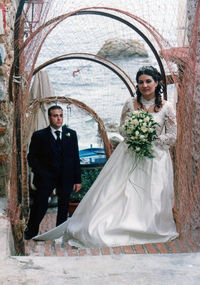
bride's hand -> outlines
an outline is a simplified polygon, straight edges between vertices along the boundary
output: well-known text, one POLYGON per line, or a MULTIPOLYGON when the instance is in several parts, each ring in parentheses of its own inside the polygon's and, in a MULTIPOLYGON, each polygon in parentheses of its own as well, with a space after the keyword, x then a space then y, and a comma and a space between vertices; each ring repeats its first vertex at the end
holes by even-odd
POLYGON ((77 192, 80 191, 80 190, 82 186, 81 184, 74 184, 73 189, 76 193, 77 192))

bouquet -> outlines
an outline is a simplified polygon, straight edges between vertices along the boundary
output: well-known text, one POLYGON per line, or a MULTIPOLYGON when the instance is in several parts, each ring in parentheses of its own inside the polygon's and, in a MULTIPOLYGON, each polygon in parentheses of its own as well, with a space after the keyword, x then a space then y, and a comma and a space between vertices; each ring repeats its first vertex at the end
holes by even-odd
POLYGON ((129 146, 136 154, 139 158, 145 158, 143 157, 153 158, 154 156, 153 157, 152 141, 156 139, 157 134, 156 133, 156 125, 160 125, 154 121, 152 115, 147 112, 143 111, 145 110, 139 110, 141 111, 136 111, 129 113, 122 127, 125 133, 125 140, 126 142, 129 146))

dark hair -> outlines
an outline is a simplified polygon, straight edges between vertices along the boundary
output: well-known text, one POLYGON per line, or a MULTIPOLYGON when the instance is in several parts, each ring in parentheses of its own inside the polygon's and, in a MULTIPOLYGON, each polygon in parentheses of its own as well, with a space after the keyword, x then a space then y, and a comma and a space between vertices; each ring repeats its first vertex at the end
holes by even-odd
MULTIPOLYGON (((161 83, 162 77, 160 73, 159 73, 157 69, 151 66, 142 66, 138 71, 136 75, 136 80, 138 84, 139 78, 143 74, 151 76, 155 82, 158 82, 158 84, 156 88, 155 89, 155 106, 154 110, 156 113, 161 106, 162 108, 162 98, 161 94, 163 93, 163 86, 161 83)), ((137 85, 137 92, 136 90, 137 97, 137 101, 140 105, 142 109, 143 108, 143 104, 141 102, 141 97, 142 95, 137 85)))
POLYGON ((51 106, 48 110, 48 116, 51 116, 51 111, 54 110, 58 109, 63 111, 62 107, 57 105, 55 105, 51 106))

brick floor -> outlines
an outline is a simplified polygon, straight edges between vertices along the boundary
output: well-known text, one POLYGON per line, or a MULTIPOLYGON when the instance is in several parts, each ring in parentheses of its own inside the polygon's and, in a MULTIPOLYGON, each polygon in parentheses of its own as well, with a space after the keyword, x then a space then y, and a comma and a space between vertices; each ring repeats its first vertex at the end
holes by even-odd
MULTIPOLYGON (((128 245, 113 247, 94 248, 80 249, 73 247, 66 243, 57 243, 53 241, 44 241, 46 242, 32 240, 28 241, 24 241, 25 247, 25 255, 36 256, 90 256, 109 255, 132 254, 164 254, 187 253, 200 252, 200 244, 195 242, 191 240, 183 240, 177 239, 170 242, 139 245, 128 245)), ((44 218, 41 224, 40 231, 41 233, 46 231, 51 228, 55 227, 56 221, 56 217, 55 213, 51 210, 44 218)))

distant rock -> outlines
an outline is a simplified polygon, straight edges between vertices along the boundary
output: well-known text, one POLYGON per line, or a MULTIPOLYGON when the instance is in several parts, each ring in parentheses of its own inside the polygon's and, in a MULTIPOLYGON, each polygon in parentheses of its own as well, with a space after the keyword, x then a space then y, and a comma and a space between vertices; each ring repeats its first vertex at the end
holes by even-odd
POLYGON ((98 51, 97 55, 106 58, 124 58, 136 56, 141 57, 148 57, 148 54, 144 46, 144 44, 136 40, 129 39, 125 39, 113 38, 114 39, 110 39, 106 40, 104 44, 100 50, 98 51))

